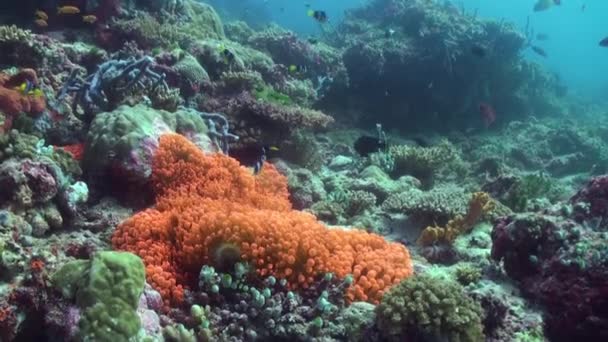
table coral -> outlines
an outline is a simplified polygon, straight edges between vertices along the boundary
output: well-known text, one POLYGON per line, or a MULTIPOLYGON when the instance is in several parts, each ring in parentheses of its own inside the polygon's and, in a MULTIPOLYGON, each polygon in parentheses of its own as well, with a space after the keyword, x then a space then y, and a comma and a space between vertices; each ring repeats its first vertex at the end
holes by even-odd
POLYGON ((182 302, 184 290, 195 283, 202 265, 217 263, 227 251, 231 254, 235 251, 262 276, 273 276, 286 280, 291 289, 306 288, 320 276, 331 272, 342 278, 352 275, 353 283, 345 295, 349 301, 362 300, 377 303, 389 287, 413 273, 408 251, 402 245, 387 242, 380 236, 356 230, 328 229, 310 214, 292 210, 288 198, 286 179, 268 163, 256 177, 233 159, 221 154, 205 154, 181 136, 169 134, 161 137, 159 147, 154 157, 152 179, 157 195, 157 207, 139 213, 121 224, 114 233, 112 241, 115 248, 131 251, 141 256, 145 263, 149 282, 162 294, 166 304, 182 302))

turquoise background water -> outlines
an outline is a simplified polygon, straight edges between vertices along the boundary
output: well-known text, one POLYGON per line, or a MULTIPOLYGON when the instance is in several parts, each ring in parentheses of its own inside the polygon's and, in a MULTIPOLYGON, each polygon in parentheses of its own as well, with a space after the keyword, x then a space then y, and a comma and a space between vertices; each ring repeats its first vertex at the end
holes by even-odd
MULTIPOLYGON (((528 16, 535 32, 548 34, 549 40, 536 43, 548 53, 548 58, 541 57, 528 50, 524 51, 524 57, 544 65, 550 70, 557 73, 568 87, 570 92, 589 99, 604 100, 608 97, 608 48, 599 47, 598 42, 608 35, 608 0, 562 0, 562 4, 542 12, 533 12, 533 6, 537 0, 460 0, 450 2, 459 7, 464 6, 467 11, 477 11, 480 18, 504 19, 514 23, 523 30, 528 16), (586 4, 586 9, 581 11, 582 4, 586 4)), ((305 4, 309 4, 312 9, 325 10, 334 26, 342 19, 345 10, 366 3, 366 0, 226 0, 212 0, 211 3, 227 5, 242 11, 233 15, 264 23, 270 20, 304 35, 319 34, 318 23, 307 16, 305 4)))

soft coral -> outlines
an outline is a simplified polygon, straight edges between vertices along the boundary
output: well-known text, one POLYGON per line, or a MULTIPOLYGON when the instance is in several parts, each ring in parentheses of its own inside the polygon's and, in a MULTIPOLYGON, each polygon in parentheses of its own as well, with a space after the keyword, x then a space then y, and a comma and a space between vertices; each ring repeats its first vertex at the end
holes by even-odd
POLYGON ((412 266, 408 251, 402 245, 385 241, 382 237, 357 230, 328 229, 310 214, 292 210, 288 198, 286 179, 272 165, 266 165, 258 175, 254 176, 234 159, 220 154, 206 155, 183 137, 176 135, 163 135, 155 157, 152 178, 158 195, 156 208, 140 212, 120 225, 114 233, 112 240, 114 247, 139 254, 145 262, 149 282, 162 294, 167 304, 182 301, 183 289, 192 285, 203 265, 215 262, 218 251, 227 246, 238 253, 242 259, 249 262, 261 276, 272 275, 286 280, 292 289, 307 288, 323 274, 330 272, 341 278, 353 274, 353 284, 347 293, 347 299, 378 302, 385 290, 400 280, 412 274, 412 266))

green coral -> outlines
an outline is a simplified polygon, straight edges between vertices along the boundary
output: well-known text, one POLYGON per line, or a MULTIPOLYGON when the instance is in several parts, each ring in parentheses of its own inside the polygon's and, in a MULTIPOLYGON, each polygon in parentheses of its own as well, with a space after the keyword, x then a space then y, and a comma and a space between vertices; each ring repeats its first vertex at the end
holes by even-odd
POLYGON ((45 142, 37 136, 21 132, 14 129, 7 134, 0 135, 0 162, 9 158, 30 159, 45 162, 56 168, 56 174, 59 179, 61 187, 65 186, 83 173, 78 162, 68 153, 59 148, 54 148, 49 146, 45 146, 45 142))
POLYGON ((210 80, 209 76, 205 69, 203 68, 195 57, 189 54, 179 51, 176 54, 180 57, 177 63, 173 67, 176 72, 180 74, 180 76, 188 82, 193 85, 197 85, 210 80))
POLYGON ((408 278, 392 288, 386 293, 377 309, 377 323, 383 336, 392 341, 431 341, 476 342, 484 340, 481 318, 482 309, 479 304, 466 295, 461 285, 453 281, 424 274, 419 276, 408 278))
POLYGON ((12 130, 7 134, 0 134, 0 161, 13 157, 25 159, 33 159, 36 154, 36 145, 40 139, 36 136, 23 133, 16 130, 12 130))
POLYGON ((455 276, 457 281, 461 284, 466 286, 470 284, 480 282, 482 275, 481 270, 477 267, 476 267, 471 264, 463 264, 458 266, 455 270, 455 276))
POLYGON ((267 102, 287 106, 292 106, 295 104, 290 97, 282 93, 275 90, 271 87, 267 86, 257 88, 254 92, 254 95, 258 101, 267 102))
POLYGON ((145 270, 142 260, 132 253, 122 252, 106 251, 96 254, 91 261, 78 260, 67 263, 52 276, 51 280, 54 286, 66 297, 75 299, 77 304, 81 309, 80 329, 79 334, 81 339, 86 340, 113 341, 126 341, 136 336, 140 328, 140 320, 136 311, 145 283, 145 270))
POLYGON ((361 190, 350 190, 346 192, 346 200, 347 201, 343 202, 345 213, 349 216, 354 216, 359 215, 373 208, 376 204, 377 198, 373 193, 367 191, 361 190))
POLYGON ((528 174, 517 180, 513 186, 510 189, 505 199, 505 204, 514 211, 525 211, 530 201, 541 197, 545 197, 555 199, 556 195, 556 189, 554 185, 554 180, 543 174, 528 174))
POLYGON ((114 160, 128 160, 133 153, 137 153, 140 159, 153 158, 149 147, 154 145, 161 135, 170 132, 177 132, 185 135, 192 141, 203 148, 208 147, 209 139, 207 135, 207 128, 199 113, 185 109, 172 113, 162 110, 153 109, 143 105, 131 107, 124 105, 112 111, 98 114, 93 121, 87 137, 86 152, 83 161, 83 165, 85 169, 96 174, 103 173, 114 160))

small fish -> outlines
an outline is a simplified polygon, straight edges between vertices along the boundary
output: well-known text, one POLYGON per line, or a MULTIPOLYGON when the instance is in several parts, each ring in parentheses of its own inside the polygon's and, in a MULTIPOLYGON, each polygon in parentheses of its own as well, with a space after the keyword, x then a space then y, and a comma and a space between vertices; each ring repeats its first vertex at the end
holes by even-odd
POLYGON ((584 12, 586 8, 586 4, 583 4, 581 7, 581 12, 584 12))
POLYGON ((14 89, 24 94, 27 94, 32 90, 34 89, 34 84, 28 80, 25 81, 18 86, 14 89))
POLYGON ((533 8, 535 12, 542 11, 544 11, 550 8, 554 5, 554 1, 552 0, 538 0, 534 6, 534 8, 533 8))
POLYGON ((561 5, 561 0, 554 0, 554 4, 559 5, 561 5))
POLYGON ((311 45, 315 45, 318 44, 319 40, 317 38, 313 37, 308 37, 307 39, 308 43, 313 44, 311 45))
POLYGON ((307 71, 307 67, 304 65, 289 65, 288 69, 290 73, 306 73, 307 71))
POLYGON ((393 29, 387 29, 385 32, 385 38, 387 38, 387 39, 391 37, 395 34, 395 30, 393 29))
POLYGON ((232 157, 239 161, 241 165, 253 168, 253 173, 258 174, 262 169, 264 164, 268 158, 273 158, 280 151, 279 147, 270 145, 263 145, 255 144, 236 149, 231 150, 231 157, 232 157))
POLYGON ((328 21, 328 17, 325 11, 317 10, 310 10, 307 12, 308 16, 313 18, 317 21, 321 23, 325 23, 328 21))
POLYGON ((482 58, 486 56, 486 51, 484 47, 480 45, 474 44, 476 45, 471 46, 471 53, 478 57, 482 58))
POLYGON ((532 45, 531 47, 532 51, 533 51, 537 54, 541 56, 547 58, 545 57, 549 57, 548 56, 545 50, 538 46, 536 46, 532 45))
POLYGON ((35 19, 34 21, 35 25, 41 28, 45 28, 48 27, 48 24, 46 20, 40 19, 35 19))
POLYGON ((603 39, 599 42, 599 46, 604 47, 608 47, 608 37, 607 37, 603 39))
POLYGON ((97 17, 94 15, 86 15, 82 17, 84 23, 92 24, 96 22, 97 21, 97 17))
POLYGON ((543 33, 539 33, 538 35, 537 33, 536 39, 540 41, 544 41, 549 39, 549 36, 548 35, 543 33))
POLYGON ((80 9, 78 7, 74 6, 62 6, 57 8, 57 14, 60 15, 65 15, 78 14, 80 13, 80 9))
POLYGON ((34 88, 36 89, 31 90, 26 94, 29 96, 38 97, 42 97, 44 95, 43 91, 39 88, 34 88))
POLYGON ((493 107, 486 103, 481 102, 479 105, 479 111, 481 115, 481 117, 485 127, 488 128, 491 124, 495 122, 496 118, 496 113, 493 107))
POLYGON ((225 63, 229 64, 233 63, 236 57, 235 56, 231 51, 222 44, 220 44, 219 49, 221 55, 224 60, 225 63))
POLYGON ((36 10, 35 12, 35 16, 37 19, 41 19, 45 21, 48 21, 48 16, 44 11, 40 10, 36 10))
POLYGON ((365 157, 372 153, 378 152, 387 149, 387 142, 384 140, 377 137, 366 135, 362 135, 355 141, 354 146, 355 151, 361 156, 365 157))

